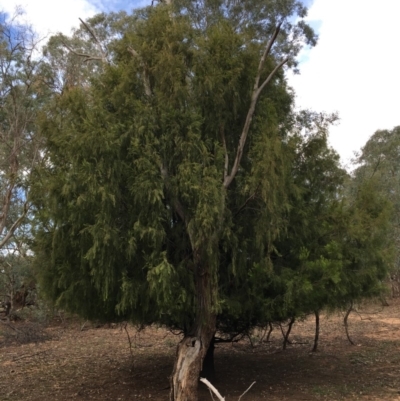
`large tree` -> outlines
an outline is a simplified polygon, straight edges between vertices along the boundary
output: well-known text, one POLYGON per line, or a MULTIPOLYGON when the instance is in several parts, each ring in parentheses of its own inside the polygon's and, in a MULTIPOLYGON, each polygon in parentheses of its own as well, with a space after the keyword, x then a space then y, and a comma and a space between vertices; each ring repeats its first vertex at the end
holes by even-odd
POLYGON ((38 112, 48 100, 50 93, 45 82, 38 46, 40 41, 30 27, 19 22, 21 11, 17 9, 14 15, 10 16, 0 12, 0 251, 2 257, 0 263, 0 294, 3 301, 9 302, 12 309, 14 294, 23 283, 23 273, 19 274, 21 266, 29 264, 25 259, 29 249, 31 217, 30 179, 32 170, 41 162, 41 142, 36 129, 36 120, 38 112))
POLYGON ((65 88, 41 118, 41 130, 47 141, 45 168, 39 171, 36 204, 41 227, 37 234, 37 257, 41 264, 43 284, 48 294, 61 305, 89 317, 113 317, 117 314, 144 323, 157 322, 184 327, 185 335, 178 347, 171 387, 171 398, 175 400, 196 400, 198 379, 204 357, 216 330, 218 315, 229 301, 229 286, 245 287, 252 277, 267 278, 272 265, 270 257, 274 240, 285 227, 286 200, 287 136, 293 124, 292 95, 285 81, 284 68, 296 68, 295 57, 304 44, 315 45, 315 34, 303 21, 306 11, 299 1, 182 1, 137 11, 125 26, 123 38, 113 43, 112 60, 104 65, 104 72, 89 85, 77 82, 65 88))

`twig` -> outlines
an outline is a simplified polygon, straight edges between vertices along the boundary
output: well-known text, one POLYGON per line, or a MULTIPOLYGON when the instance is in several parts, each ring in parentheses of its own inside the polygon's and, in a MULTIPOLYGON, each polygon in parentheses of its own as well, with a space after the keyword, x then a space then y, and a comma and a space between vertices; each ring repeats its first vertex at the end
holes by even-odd
POLYGON ((244 393, 239 397, 238 401, 240 401, 243 396, 249 391, 256 382, 255 380, 244 393))
POLYGON ((45 351, 41 351, 36 353, 31 354, 23 355, 19 357, 13 357, 12 361, 16 361, 22 359, 36 356, 40 354, 42 354, 48 352, 48 350, 43 350, 45 351))

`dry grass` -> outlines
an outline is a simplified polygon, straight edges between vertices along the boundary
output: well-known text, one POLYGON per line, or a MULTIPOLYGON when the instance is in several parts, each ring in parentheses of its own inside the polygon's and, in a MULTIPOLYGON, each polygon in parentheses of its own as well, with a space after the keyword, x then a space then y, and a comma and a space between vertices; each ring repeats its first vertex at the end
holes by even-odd
MULTIPOLYGON (((356 346, 351 346, 346 339, 340 315, 323 316, 321 320, 320 351, 311 354, 314 326, 312 318, 296 323, 291 334, 292 343, 285 352, 281 350, 282 336, 279 330, 274 330, 269 343, 259 343, 263 333, 254 333, 252 340, 254 348, 248 340, 235 344, 219 345, 216 351, 216 367, 218 376, 215 385, 227 400, 237 400, 240 394, 255 380, 257 384, 243 397, 242 401, 279 400, 400 400, 400 300, 383 309, 376 305, 363 306, 361 315, 352 314, 349 321, 351 334, 356 346)), ((169 393, 169 375, 171 371, 178 337, 161 328, 150 327, 139 332, 132 326, 127 327, 132 345, 131 351, 124 326, 117 326, 96 328, 87 324, 82 332, 80 322, 69 321, 43 330, 29 323, 13 322, 13 328, 28 335, 30 342, 20 334, 21 341, 4 326, 0 325, 0 400, 36 401, 97 400, 167 400, 169 393)), ((207 401, 212 400, 208 392, 203 386, 200 396, 201 400, 207 401)))

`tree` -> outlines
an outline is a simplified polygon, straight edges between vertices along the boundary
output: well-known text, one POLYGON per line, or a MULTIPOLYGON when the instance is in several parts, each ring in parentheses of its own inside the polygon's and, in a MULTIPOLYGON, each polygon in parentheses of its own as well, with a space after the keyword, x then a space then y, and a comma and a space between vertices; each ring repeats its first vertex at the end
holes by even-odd
POLYGON ((327 145, 327 119, 311 113, 303 113, 299 116, 302 121, 301 127, 306 127, 308 132, 306 136, 295 135, 291 137, 294 154, 290 175, 293 181, 288 187, 290 208, 287 233, 274 243, 278 253, 274 258, 274 271, 277 291, 276 297, 282 301, 275 303, 275 316, 277 320, 302 317, 311 313, 315 314, 317 327, 314 347, 316 351, 318 341, 319 311, 325 308, 349 310, 349 305, 366 298, 379 296, 382 291, 382 281, 391 263, 391 247, 388 238, 388 228, 390 216, 390 204, 376 189, 373 181, 358 183, 351 179, 346 172, 339 164, 339 156, 327 145))
POLYGON ((315 314, 318 323, 319 311, 331 305, 334 291, 340 279, 342 261, 340 256, 338 226, 342 222, 343 190, 347 174, 345 170, 340 167, 338 154, 328 146, 327 135, 329 124, 337 117, 305 112, 300 114, 301 127, 306 127, 306 135, 295 135, 291 138, 294 154, 290 172, 291 182, 289 187, 290 192, 290 207, 287 232, 276 244, 277 254, 274 259, 275 279, 278 283, 280 302, 276 303, 276 317, 281 316, 285 320, 289 318, 301 318, 311 313, 315 314))
POLYGON ((292 94, 286 84, 283 67, 296 67, 295 58, 303 44, 315 44, 314 32, 302 21, 306 11, 299 1, 289 0, 281 2, 259 1, 232 2, 215 0, 207 2, 182 1, 141 10, 135 13, 121 40, 115 42, 113 59, 102 74, 88 86, 75 85, 64 91, 41 117, 41 130, 47 141, 44 168, 38 172, 41 184, 37 189, 36 205, 41 227, 37 234, 36 255, 42 266, 42 281, 49 296, 61 305, 86 316, 125 317, 144 323, 156 322, 184 327, 185 335, 178 347, 171 387, 171 398, 175 400, 196 400, 198 379, 202 363, 216 330, 218 315, 227 301, 219 287, 237 286, 243 277, 266 276, 271 266, 270 256, 274 240, 286 224, 281 217, 287 206, 285 188, 281 180, 286 179, 285 142, 292 123, 292 94))
POLYGON ((11 18, 0 12, 0 173, 0 250, 1 254, 0 271, 1 294, 5 300, 13 303, 13 294, 18 290, 17 286, 21 285, 24 274, 21 266, 26 266, 31 262, 27 255, 29 249, 31 217, 30 180, 32 170, 42 161, 40 152, 42 144, 37 132, 35 123, 38 112, 47 101, 49 93, 45 84, 41 61, 38 55, 38 45, 39 41, 30 27, 18 23, 21 11, 17 9, 15 15, 11 18))
POLYGON ((362 149, 355 161, 357 166, 354 172, 354 182, 359 185, 373 181, 375 190, 382 196, 389 200, 392 204, 391 233, 391 241, 395 250, 395 259, 393 265, 390 270, 390 275, 398 275, 400 270, 400 178, 399 163, 400 127, 396 127, 391 130, 379 130, 374 133, 362 149))

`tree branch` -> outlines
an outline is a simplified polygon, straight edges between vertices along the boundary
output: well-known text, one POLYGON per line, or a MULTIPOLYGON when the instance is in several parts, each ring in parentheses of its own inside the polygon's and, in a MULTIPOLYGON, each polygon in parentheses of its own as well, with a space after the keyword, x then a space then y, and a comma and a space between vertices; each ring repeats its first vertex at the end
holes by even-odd
POLYGON ((281 28, 282 24, 282 22, 280 22, 275 29, 273 34, 267 44, 263 54, 260 60, 258 68, 258 73, 255 81, 254 90, 258 89, 260 77, 262 72, 263 67, 265 63, 267 57, 270 52, 273 45, 276 40, 281 28))
POLYGON ((14 233, 16 229, 20 226, 23 220, 26 216, 29 210, 28 202, 26 201, 24 205, 24 210, 21 216, 16 220, 8 231, 4 238, 0 241, 0 249, 7 243, 14 233))
POLYGON ((274 69, 263 83, 258 90, 258 97, 264 88, 270 81, 279 69, 290 60, 287 58, 283 60, 274 68, 274 69))
POLYGON ((260 60, 257 75, 256 74, 250 105, 239 141, 235 159, 230 174, 224 177, 223 187, 228 188, 235 177, 239 168, 248 134, 255 111, 256 105, 259 97, 262 91, 276 73, 288 60, 287 58, 280 62, 269 75, 267 79, 259 86, 261 75, 266 59, 270 52, 272 47, 276 40, 281 28, 282 23, 279 23, 267 44, 260 60))
POLYGON ((107 53, 104 51, 102 46, 99 40, 94 32, 90 27, 89 25, 84 22, 80 17, 79 19, 84 27, 85 27, 92 37, 93 39, 97 44, 99 48, 102 55, 102 56, 101 60, 105 63, 108 63, 107 57, 107 53))
POLYGON ((149 76, 145 65, 142 59, 135 49, 134 49, 130 46, 128 46, 127 50, 135 57, 139 59, 141 67, 142 67, 143 71, 143 82, 146 94, 149 98, 152 94, 149 76))
POLYGON ((243 396, 252 388, 255 383, 256 385, 256 381, 254 381, 244 393, 239 397, 238 401, 240 401, 243 396))
POLYGON ((200 381, 204 383, 216 396, 220 401, 225 401, 225 399, 213 385, 205 378, 200 378, 200 381))
POLYGON ((99 60, 104 62, 104 61, 103 57, 97 56, 92 56, 84 53, 80 53, 71 48, 71 47, 64 42, 62 42, 65 47, 71 52, 80 57, 81 57, 85 58, 85 62, 92 60, 99 60))

